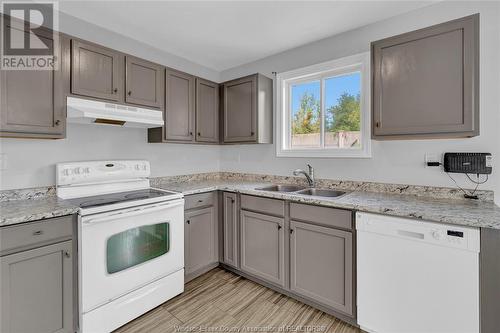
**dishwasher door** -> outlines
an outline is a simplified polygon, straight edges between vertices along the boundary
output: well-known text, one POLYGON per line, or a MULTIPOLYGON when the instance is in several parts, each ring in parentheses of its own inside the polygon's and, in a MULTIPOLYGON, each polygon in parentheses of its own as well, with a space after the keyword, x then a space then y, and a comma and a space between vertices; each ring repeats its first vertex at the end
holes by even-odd
POLYGON ((357 299, 358 323, 362 329, 368 332, 387 333, 479 333, 479 229, 447 225, 366 213, 357 213, 356 218, 357 240, 357 299))

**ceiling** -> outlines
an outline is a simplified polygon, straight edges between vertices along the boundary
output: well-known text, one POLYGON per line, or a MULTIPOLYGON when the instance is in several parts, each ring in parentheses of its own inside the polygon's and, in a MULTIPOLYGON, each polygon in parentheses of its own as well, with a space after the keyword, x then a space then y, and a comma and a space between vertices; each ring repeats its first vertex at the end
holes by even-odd
POLYGON ((230 1, 66 1, 58 3, 60 10, 70 15, 153 46, 162 50, 215 70, 221 71, 247 63, 299 46, 432 4, 434 1, 230 1))

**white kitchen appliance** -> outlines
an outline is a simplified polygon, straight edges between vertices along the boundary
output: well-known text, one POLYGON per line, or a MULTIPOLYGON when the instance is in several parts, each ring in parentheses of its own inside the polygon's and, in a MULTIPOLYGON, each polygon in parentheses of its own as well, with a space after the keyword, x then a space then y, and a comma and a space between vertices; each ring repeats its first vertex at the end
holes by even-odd
POLYGON ((479 256, 480 242, 479 229, 448 225, 373 214, 356 213, 357 241, 357 295, 358 323, 362 329, 368 332, 387 333, 472 333, 479 332, 479 256))
POLYGON ((90 100, 74 97, 67 97, 67 122, 85 124, 95 124, 110 125, 128 127, 146 128, 159 127, 164 125, 163 118, 163 111, 157 110, 117 104, 109 102, 103 102, 94 100, 90 100))
POLYGON ((182 292, 184 287, 184 200, 182 194, 168 191, 150 188, 149 180, 150 170, 149 161, 100 161, 67 163, 57 164, 57 196, 79 207, 78 235, 79 263, 79 292, 80 332, 110 332, 182 292))

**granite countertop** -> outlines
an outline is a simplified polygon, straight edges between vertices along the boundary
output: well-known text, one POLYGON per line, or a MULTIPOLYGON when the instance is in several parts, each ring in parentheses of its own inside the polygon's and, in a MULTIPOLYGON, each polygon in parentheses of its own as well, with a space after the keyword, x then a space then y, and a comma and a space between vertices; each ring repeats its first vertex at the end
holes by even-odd
POLYGON ((78 212, 78 207, 70 204, 69 203, 54 196, 47 197, 32 199, 24 199, 5 201, 0 201, 0 226, 12 225, 20 223, 61 216, 73 214, 78 212))
MULTIPOLYGON (((389 215, 457 225, 500 229, 500 208, 490 201, 479 201, 460 199, 438 198, 431 198, 413 195, 382 192, 356 191, 347 191, 346 195, 335 198, 299 195, 298 194, 255 190, 258 188, 271 185, 271 182, 258 181, 213 179, 214 180, 197 180, 170 182, 157 182, 152 185, 154 187, 183 193, 185 195, 221 190, 305 203, 389 215)), ((15 200, 0 201, 0 226, 3 226, 66 215, 77 213, 79 208, 54 196, 28 197, 15 200)))
POLYGON ((336 198, 329 198, 313 196, 307 196, 290 193, 275 192, 256 190, 256 188, 267 186, 272 183, 239 181, 215 180, 204 181, 163 183, 155 184, 155 187, 180 192, 187 195, 217 190, 222 190, 247 194, 294 201, 299 202, 374 213, 381 213, 386 215, 404 217, 429 221, 467 226, 500 229, 500 208, 492 202, 438 198, 429 198, 411 195, 401 195, 390 193, 359 191, 352 191, 343 196, 336 198))

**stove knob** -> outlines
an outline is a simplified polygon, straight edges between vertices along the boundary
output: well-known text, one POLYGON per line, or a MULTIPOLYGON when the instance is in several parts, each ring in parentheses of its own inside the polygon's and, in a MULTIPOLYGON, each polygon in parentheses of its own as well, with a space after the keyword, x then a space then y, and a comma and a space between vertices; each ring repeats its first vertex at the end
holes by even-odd
POLYGON ((63 171, 63 175, 68 176, 72 174, 72 170, 70 169, 66 169, 64 170, 63 171))
POLYGON ((79 167, 77 168, 75 168, 74 171, 75 174, 80 174, 84 172, 83 168, 79 167))
POLYGON ((84 169, 84 173, 90 173, 90 169, 91 168, 87 167, 84 169))
POLYGON ((135 166, 135 170, 139 171, 140 169, 140 165, 138 164, 136 165, 135 166))
POLYGON ((145 171, 147 170, 147 166, 145 163, 142 168, 143 168, 144 172, 145 171))

